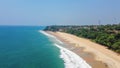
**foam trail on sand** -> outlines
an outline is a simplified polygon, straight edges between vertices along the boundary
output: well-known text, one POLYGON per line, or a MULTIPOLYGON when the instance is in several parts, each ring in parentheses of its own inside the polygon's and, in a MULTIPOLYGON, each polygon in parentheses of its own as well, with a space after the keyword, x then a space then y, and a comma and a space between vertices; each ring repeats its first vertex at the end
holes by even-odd
MULTIPOLYGON (((87 64, 85 60, 84 60, 76 54, 73 52, 61 46, 60 47, 60 43, 59 45, 55 43, 54 45, 59 48, 61 53, 60 58, 62 58, 64 60, 65 68, 93 68, 88 64, 87 64)), ((55 39, 59 42, 63 44, 63 43, 54 36, 47 33, 43 31, 39 31, 45 35, 48 35, 46 36, 51 37, 55 39)))

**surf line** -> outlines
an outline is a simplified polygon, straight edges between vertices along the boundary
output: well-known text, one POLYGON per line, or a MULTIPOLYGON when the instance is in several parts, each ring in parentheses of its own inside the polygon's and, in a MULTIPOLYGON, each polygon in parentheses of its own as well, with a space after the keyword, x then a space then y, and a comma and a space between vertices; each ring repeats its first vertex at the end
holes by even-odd
MULTIPOLYGON (((64 62, 65 68, 93 68, 88 64, 87 64, 85 60, 84 60, 79 56, 75 53, 61 46, 59 45, 61 44, 55 44, 57 43, 53 44, 60 49, 60 54, 61 52, 60 57, 61 58, 62 58, 64 62)), ((59 40, 54 36, 45 32, 46 31, 40 31, 40 32, 49 37, 51 37, 55 39, 59 42, 61 43, 63 43, 59 40)))

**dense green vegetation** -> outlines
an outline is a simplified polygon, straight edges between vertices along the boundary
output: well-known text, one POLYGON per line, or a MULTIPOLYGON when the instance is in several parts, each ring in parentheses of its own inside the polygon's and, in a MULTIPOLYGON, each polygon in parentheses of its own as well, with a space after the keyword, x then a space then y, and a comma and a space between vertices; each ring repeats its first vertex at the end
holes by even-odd
POLYGON ((87 26, 89 25, 81 26, 48 26, 43 30, 55 31, 59 31, 63 32, 70 33, 77 36, 87 38, 92 40, 93 41, 103 45, 104 46, 106 46, 110 49, 115 51, 116 52, 120 53, 120 24, 114 24, 112 25, 93 25, 87 26))

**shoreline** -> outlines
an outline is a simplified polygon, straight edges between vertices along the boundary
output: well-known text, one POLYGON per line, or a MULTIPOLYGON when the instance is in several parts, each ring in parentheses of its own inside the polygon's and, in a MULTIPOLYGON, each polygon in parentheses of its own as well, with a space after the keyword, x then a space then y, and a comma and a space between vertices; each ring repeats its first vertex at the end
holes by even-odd
POLYGON ((74 52, 72 51, 67 48, 63 47, 65 44, 55 36, 51 34, 44 31, 41 31, 39 32, 49 37, 50 38, 52 39, 50 40, 54 42, 54 46, 55 46, 60 49, 60 54, 61 52, 60 57, 64 62, 65 68, 92 68, 85 60, 74 52), (55 40, 52 40, 53 39, 55 40))
MULTIPOLYGON (((108 55, 104 55, 108 52, 106 52, 103 54, 102 55, 100 51, 99 53, 99 51, 94 48, 96 47, 86 46, 89 44, 90 45, 95 45, 96 44, 97 45, 96 48, 98 46, 99 45, 86 39, 83 39, 73 35, 65 33, 60 32, 56 32, 46 31, 48 33, 54 36, 61 41, 66 44, 68 45, 64 46, 62 46, 72 51, 81 57, 91 66, 93 67, 91 68, 119 68, 119 62, 120 64, 119 60, 117 61, 112 58, 107 56, 108 55)), ((104 46, 100 46, 99 44, 100 48, 104 46)), ((105 46, 103 50, 106 49, 105 46)), ((120 57, 119 55, 117 58, 117 60, 119 56, 120 57)), ((116 55, 115 53, 114 55, 116 55)))

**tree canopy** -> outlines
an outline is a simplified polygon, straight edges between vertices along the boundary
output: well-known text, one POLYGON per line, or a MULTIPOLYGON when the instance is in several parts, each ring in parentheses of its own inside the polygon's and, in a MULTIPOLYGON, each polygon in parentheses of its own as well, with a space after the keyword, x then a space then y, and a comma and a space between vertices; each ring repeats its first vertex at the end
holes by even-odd
POLYGON ((51 26, 47 26, 44 30, 55 31, 59 31, 69 33, 75 35, 79 37, 82 37, 90 39, 97 43, 101 44, 107 47, 112 50, 116 51, 116 52, 120 53, 120 24, 115 24, 111 25, 109 24, 107 25, 91 25, 77 26, 57 26, 55 25, 51 26))

